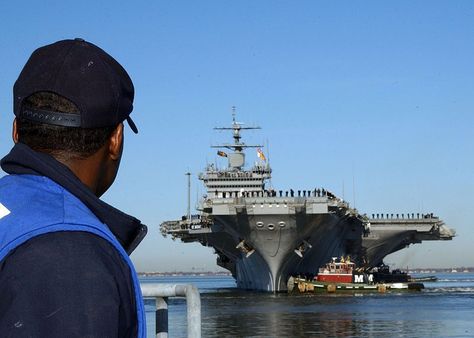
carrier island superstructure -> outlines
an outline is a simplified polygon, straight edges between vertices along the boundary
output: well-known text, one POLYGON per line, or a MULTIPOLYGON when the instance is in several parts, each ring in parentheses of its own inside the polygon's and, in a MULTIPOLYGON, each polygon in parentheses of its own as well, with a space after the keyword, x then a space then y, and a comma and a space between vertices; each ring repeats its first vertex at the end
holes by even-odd
POLYGON ((241 141, 241 131, 260 127, 246 127, 241 123, 235 122, 235 113, 231 127, 213 128, 232 131, 233 143, 211 146, 218 149, 218 155, 228 158, 228 167, 220 170, 215 164, 209 164, 199 178, 205 185, 207 192, 199 203, 198 215, 191 215, 190 211, 180 220, 162 222, 160 231, 164 236, 171 235, 173 239, 179 238, 184 242, 199 242, 203 245, 213 247, 217 256, 217 264, 231 272, 239 288, 277 292, 286 290, 287 279, 292 275, 313 273, 333 257, 350 256, 360 264, 368 268, 381 264, 384 257, 413 243, 419 243, 424 240, 446 240, 454 238, 454 231, 445 226, 443 222, 432 214, 388 214, 361 215, 346 202, 324 188, 312 188, 308 190, 275 190, 268 185, 272 172, 260 145, 247 145, 241 141), (245 168, 245 149, 254 148, 259 158, 253 167, 245 168))

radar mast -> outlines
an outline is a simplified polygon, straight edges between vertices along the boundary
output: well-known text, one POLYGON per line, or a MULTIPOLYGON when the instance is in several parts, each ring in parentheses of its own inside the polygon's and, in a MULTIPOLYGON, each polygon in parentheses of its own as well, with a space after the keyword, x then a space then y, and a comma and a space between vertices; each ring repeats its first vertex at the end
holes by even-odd
POLYGON ((240 134, 242 130, 249 130, 262 129, 258 126, 248 127, 244 127, 244 124, 236 121, 236 108, 234 105, 232 108, 232 123, 231 127, 215 127, 214 130, 231 130, 233 135, 234 143, 232 144, 228 144, 212 145, 211 148, 225 148, 233 151, 232 153, 228 154, 221 152, 217 153, 222 156, 228 157, 229 169, 234 170, 241 170, 245 163, 245 155, 243 150, 247 148, 262 148, 262 145, 248 145, 242 142, 241 141, 241 134, 240 134))

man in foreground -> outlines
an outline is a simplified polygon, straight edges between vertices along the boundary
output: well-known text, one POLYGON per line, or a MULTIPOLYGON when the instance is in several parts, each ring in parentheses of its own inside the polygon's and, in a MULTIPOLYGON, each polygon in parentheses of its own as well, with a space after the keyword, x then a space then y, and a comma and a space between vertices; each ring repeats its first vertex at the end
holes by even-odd
POLYGON ((145 236, 146 228, 140 221, 119 211, 99 199, 115 180, 122 154, 124 137, 124 119, 137 134, 137 128, 129 116, 133 108, 134 88, 129 76, 119 63, 100 48, 81 39, 60 41, 36 50, 28 60, 14 86, 14 108, 13 139, 15 144, 10 153, 1 160, 1 167, 8 175, 0 179, 0 331, 2 336, 15 337, 145 337, 144 306, 136 273, 128 256, 145 236))

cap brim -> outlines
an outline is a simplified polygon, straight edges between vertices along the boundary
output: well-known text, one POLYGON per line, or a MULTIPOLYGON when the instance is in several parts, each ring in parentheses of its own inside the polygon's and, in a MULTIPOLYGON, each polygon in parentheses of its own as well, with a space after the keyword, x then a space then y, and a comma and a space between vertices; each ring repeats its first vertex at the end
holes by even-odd
POLYGON ((136 134, 138 133, 138 129, 136 125, 130 117, 129 115, 126 119, 128 124, 133 132, 136 134))

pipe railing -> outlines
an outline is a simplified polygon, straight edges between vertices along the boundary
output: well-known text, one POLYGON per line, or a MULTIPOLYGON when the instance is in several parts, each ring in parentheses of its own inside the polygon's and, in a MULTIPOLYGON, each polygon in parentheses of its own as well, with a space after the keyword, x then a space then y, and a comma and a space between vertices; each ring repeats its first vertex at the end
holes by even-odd
POLYGON ((200 295, 197 288, 195 286, 188 284, 173 284, 151 283, 142 283, 141 286, 143 297, 156 299, 156 338, 168 338, 168 297, 186 297, 187 309, 187 327, 188 337, 199 338, 201 337, 201 304, 200 295))

